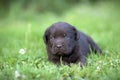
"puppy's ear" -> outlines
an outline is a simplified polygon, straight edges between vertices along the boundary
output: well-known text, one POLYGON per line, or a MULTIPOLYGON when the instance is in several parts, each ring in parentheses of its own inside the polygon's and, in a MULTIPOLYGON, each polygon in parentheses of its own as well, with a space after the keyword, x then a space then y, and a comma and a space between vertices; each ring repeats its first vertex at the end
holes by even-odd
POLYGON ((79 40, 80 36, 80 35, 76 28, 74 26, 73 29, 75 33, 75 40, 79 40))
POLYGON ((49 35, 49 27, 45 32, 44 36, 43 37, 44 43, 47 44, 49 39, 48 37, 49 35))

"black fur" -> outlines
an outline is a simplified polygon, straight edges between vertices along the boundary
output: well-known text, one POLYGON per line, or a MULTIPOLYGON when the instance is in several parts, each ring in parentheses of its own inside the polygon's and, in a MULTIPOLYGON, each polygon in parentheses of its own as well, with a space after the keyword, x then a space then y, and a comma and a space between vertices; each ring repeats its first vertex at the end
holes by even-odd
POLYGON ((83 66, 86 62, 86 57, 90 52, 91 50, 96 53, 102 53, 101 49, 97 46, 97 45, 90 37, 86 35, 82 32, 78 31, 76 28, 69 24, 64 22, 58 22, 54 24, 49 27, 45 32, 44 37, 44 41, 46 45, 48 55, 48 59, 53 62, 57 64, 60 64, 60 57, 62 57, 62 62, 65 64, 76 63, 80 62, 81 66, 83 66))

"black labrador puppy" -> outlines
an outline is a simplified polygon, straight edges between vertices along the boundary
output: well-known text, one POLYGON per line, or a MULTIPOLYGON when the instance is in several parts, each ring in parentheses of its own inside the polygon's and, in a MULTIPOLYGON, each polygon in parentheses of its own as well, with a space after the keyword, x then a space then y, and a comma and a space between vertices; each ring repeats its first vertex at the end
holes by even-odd
POLYGON ((80 61, 80 66, 83 66, 86 62, 86 56, 92 51, 96 53, 102 53, 101 49, 100 49, 94 41, 88 36, 82 32, 78 31, 76 28, 69 24, 64 22, 59 22, 52 24, 45 32, 44 37, 44 41, 46 45, 48 55, 48 59, 54 63, 59 64, 61 63, 61 60, 63 64, 67 64, 69 65, 71 63, 79 63, 80 61))

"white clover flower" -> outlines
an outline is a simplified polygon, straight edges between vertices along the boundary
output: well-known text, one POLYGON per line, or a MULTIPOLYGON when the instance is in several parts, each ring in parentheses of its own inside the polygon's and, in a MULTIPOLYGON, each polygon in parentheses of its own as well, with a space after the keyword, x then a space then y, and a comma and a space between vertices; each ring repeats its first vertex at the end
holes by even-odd
POLYGON ((21 78, 26 79, 26 76, 24 75, 21 76, 23 77, 21 78))
POLYGON ((113 65, 112 61, 111 63, 110 63, 112 67, 113 65))
POLYGON ((16 70, 15 73, 15 79, 21 78, 19 77, 21 76, 18 70, 16 70))
POLYGON ((113 66, 114 65, 112 60, 110 60, 110 65, 113 66))
POLYGON ((22 48, 22 49, 19 50, 20 55, 21 54, 25 54, 26 50, 22 48))
POLYGON ((98 65, 97 67, 97 71, 100 71, 101 69, 98 65))
POLYGON ((20 73, 17 69, 14 74, 15 74, 15 80, 21 80, 22 78, 22 80, 26 79, 26 76, 24 74, 20 74, 20 73))
POLYGON ((102 64, 102 61, 99 61, 98 64, 102 64))

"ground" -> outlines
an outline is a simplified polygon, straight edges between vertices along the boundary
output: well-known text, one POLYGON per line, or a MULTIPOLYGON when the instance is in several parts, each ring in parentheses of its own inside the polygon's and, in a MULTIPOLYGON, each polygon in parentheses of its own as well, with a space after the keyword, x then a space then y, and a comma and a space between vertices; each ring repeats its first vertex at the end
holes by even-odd
POLYGON ((74 6, 74 8, 66 11, 64 14, 60 15, 61 16, 48 12, 50 13, 45 13, 41 15, 32 13, 28 11, 29 12, 22 13, 24 12, 19 12, 19 14, 14 15, 11 10, 11 13, 5 18, 0 20, 0 80, 119 80, 120 78, 120 35, 119 37, 120 31, 120 14, 119 7, 115 5, 112 5, 108 3, 103 3, 105 4, 101 4, 90 6, 92 5, 82 5, 74 6), (59 66, 59 67, 51 63, 47 60, 47 54, 46 50, 45 45, 43 42, 43 34, 47 27, 53 23, 59 21, 64 21, 76 26, 77 29, 82 31, 92 37, 95 41, 101 48, 104 54, 101 56, 102 55, 91 54, 87 59, 87 64, 88 65, 83 68, 79 68, 79 64, 71 64, 71 67, 63 65, 59 66))

